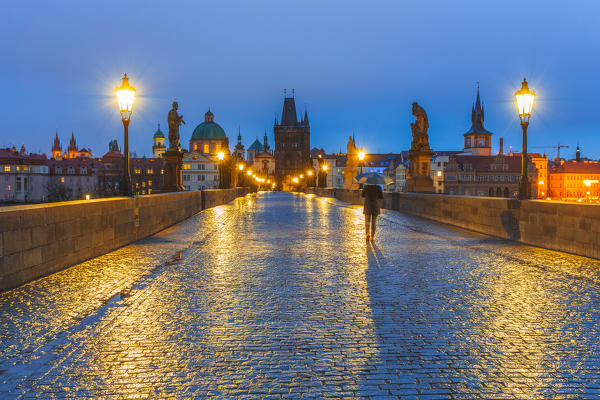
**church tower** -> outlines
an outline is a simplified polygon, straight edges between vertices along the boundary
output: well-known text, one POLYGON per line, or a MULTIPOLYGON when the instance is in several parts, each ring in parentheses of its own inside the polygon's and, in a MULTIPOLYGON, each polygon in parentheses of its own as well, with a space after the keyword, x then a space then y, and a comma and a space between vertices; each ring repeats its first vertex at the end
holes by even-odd
POLYGON ((484 127, 484 109, 480 99, 479 88, 478 84, 477 89, 476 101, 472 109, 472 124, 470 130, 464 134, 464 147, 463 152, 473 154, 471 155, 491 156, 491 140, 492 132, 487 131, 484 127))
POLYGON ((244 159, 244 147, 242 143, 241 131, 239 125, 238 128, 238 132, 237 143, 232 154, 235 159, 239 161, 244 159))
POLYGON ((157 158, 162 157, 166 150, 165 145, 165 137, 164 133, 160 130, 160 122, 158 125, 157 131, 154 133, 153 138, 154 143, 152 147, 153 154, 154 158, 157 158))
POLYGON ((279 184, 288 187, 292 184, 292 179, 297 176, 306 172, 312 165, 310 154, 310 128, 306 111, 303 119, 298 121, 296 110, 294 94, 288 98, 284 90, 284 103, 280 123, 275 119, 274 127, 275 147, 274 155, 275 157, 275 178, 279 184))
POLYGON ((69 143, 68 152, 68 157, 69 159, 73 159, 77 158, 78 154, 78 150, 75 138, 74 139, 74 134, 72 131, 72 136, 69 143))
POLYGON ((59 137, 57 131, 56 134, 53 144, 52 149, 52 157, 56 160, 62 160, 62 148, 59 137))

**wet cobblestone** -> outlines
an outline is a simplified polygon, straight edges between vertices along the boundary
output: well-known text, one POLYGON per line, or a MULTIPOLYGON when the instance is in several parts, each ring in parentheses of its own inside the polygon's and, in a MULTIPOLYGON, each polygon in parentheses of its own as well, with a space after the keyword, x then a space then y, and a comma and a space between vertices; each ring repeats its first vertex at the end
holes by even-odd
POLYGON ((251 399, 316 398, 429 399, 600 398, 600 261, 519 245, 390 211, 383 212, 375 245, 364 243, 362 209, 329 199, 285 193, 260 193, 205 211, 157 235, 0 295, 0 398, 228 398, 251 399))

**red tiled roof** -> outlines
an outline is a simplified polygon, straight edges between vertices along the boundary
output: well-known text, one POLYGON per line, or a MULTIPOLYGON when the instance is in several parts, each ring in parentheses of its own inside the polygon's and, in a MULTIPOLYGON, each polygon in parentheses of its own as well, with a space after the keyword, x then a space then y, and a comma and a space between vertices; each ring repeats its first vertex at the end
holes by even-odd
POLYGON ((565 163, 552 169, 551 173, 583 173, 600 174, 600 163, 582 162, 565 162, 565 163))

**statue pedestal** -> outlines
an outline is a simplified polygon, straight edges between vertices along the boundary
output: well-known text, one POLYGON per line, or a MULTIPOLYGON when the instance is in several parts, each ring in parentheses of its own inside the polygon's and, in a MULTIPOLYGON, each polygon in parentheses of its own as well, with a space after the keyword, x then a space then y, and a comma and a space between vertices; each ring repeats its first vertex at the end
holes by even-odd
POLYGON ((430 176, 430 165, 433 152, 429 151, 409 151, 410 168, 409 172, 411 177, 407 179, 406 188, 408 192, 427 193, 435 193, 433 181, 430 176))
POLYGON ((182 184, 182 170, 183 162, 182 164, 183 154, 179 150, 169 149, 162 155, 165 160, 164 175, 164 181, 163 192, 173 192, 185 190, 182 184))

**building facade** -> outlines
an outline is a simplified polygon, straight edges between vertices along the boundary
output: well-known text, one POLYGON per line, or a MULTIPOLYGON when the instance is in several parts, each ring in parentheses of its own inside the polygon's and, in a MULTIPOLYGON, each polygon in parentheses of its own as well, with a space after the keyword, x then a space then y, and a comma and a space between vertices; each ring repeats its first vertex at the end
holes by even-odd
POLYGON ((46 188, 48 184, 49 172, 46 156, 43 154, 26 153, 23 146, 20 152, 13 148, 0 149, 0 203, 16 203, 43 202, 48 200, 47 192, 46 188))
POLYGON ((553 200, 587 202, 600 202, 600 165, 597 161, 583 160, 573 160, 571 161, 562 161, 557 165, 552 165, 549 170, 548 175, 549 186, 548 187, 548 197, 553 200))

